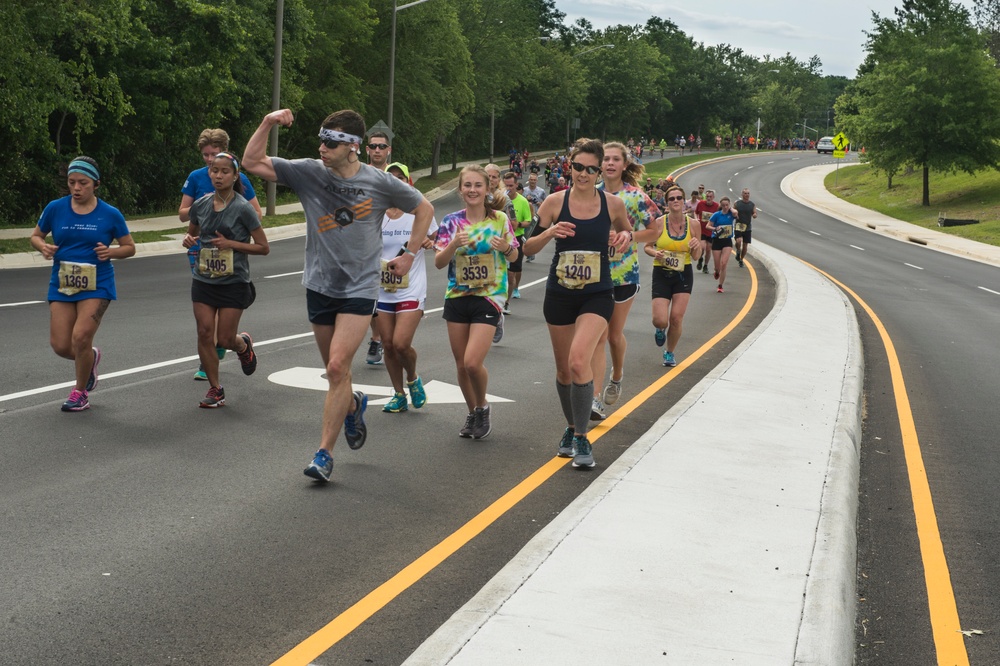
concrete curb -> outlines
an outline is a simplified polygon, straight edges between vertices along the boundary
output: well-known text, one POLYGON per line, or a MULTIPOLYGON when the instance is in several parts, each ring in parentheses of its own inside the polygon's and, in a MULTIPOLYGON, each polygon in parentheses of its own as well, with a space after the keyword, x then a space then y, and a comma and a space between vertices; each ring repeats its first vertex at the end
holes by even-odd
MULTIPOLYGON (((830 286, 841 296, 851 332, 839 408, 826 467, 821 503, 803 595, 803 605, 795 639, 795 664, 834 664, 846 666, 853 662, 856 549, 857 480, 859 471, 860 408, 862 365, 860 340, 853 308, 841 292, 830 286)), ((762 244, 763 250, 755 244, 753 255, 772 273, 777 285, 775 306, 758 327, 730 354, 645 433, 565 510, 536 535, 484 588, 450 618, 403 663, 407 666, 425 666, 450 663, 502 608, 595 508, 612 492, 678 421, 703 400, 706 392, 728 372, 769 331, 781 334, 772 327, 788 306, 788 284, 783 272, 767 253, 773 251, 762 244)))

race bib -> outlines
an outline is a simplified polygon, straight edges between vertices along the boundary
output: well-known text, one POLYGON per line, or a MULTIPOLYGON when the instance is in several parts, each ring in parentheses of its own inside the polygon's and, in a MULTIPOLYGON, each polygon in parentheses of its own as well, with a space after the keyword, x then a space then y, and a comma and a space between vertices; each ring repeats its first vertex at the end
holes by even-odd
POLYGON ((92 264, 61 261, 58 273, 58 292, 68 296, 72 296, 82 291, 96 291, 96 265, 92 264))
POLYGON ((665 252, 662 259, 658 258, 654 260, 654 265, 672 271, 683 271, 685 267, 685 262, 688 254, 684 252, 665 252))
POLYGON ((708 223, 710 220, 712 213, 711 213, 707 211, 703 211, 701 214, 701 219, 703 223, 708 223))
POLYGON ((599 282, 600 278, 601 258, 601 253, 597 251, 566 251, 560 253, 556 269, 556 275, 559 285, 571 289, 580 289, 589 284, 599 282))
POLYGON ((232 249, 221 249, 202 247, 199 253, 199 259, 198 270, 200 275, 211 278, 217 278, 233 275, 234 268, 233 263, 234 258, 232 249))
POLYGON ((733 233, 733 226, 729 225, 717 227, 717 238, 722 239, 726 239, 731 237, 733 233))
POLYGON ((735 224, 735 228, 737 232, 745 232, 747 229, 749 225, 745 223, 738 222, 735 224))
POLYGON ((385 291, 391 293, 401 289, 409 288, 408 273, 401 276, 394 274, 389 268, 387 259, 381 259, 381 288, 385 291))
POLYGON ((456 281, 458 285, 472 289, 496 285, 496 272, 494 254, 491 252, 487 254, 455 254, 456 281))

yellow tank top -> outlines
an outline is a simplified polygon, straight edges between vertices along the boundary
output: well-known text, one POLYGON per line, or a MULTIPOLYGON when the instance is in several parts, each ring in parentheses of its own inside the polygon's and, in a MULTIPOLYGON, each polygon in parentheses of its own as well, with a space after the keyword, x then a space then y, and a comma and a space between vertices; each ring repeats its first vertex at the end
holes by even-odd
POLYGON ((685 229, 683 237, 679 238, 675 238, 669 235, 669 224, 665 219, 662 231, 655 244, 656 249, 672 253, 684 254, 684 266, 691 265, 691 260, 689 243, 691 239, 691 218, 685 214, 685 229))

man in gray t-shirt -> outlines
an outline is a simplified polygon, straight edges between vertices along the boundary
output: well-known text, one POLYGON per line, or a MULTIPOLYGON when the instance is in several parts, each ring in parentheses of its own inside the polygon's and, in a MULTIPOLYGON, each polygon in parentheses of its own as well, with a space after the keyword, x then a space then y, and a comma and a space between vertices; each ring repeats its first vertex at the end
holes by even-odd
POLYGON ((329 387, 324 407, 320 448, 303 473, 317 480, 328 482, 333 469, 331 453, 342 423, 348 444, 354 450, 364 445, 368 433, 363 414, 367 406, 367 396, 351 387, 351 361, 366 334, 375 308, 380 280, 381 224, 386 208, 398 208, 415 216, 411 237, 402 254, 389 262, 387 269, 399 277, 408 273, 433 218, 433 206, 413 187, 360 161, 359 154, 365 131, 364 119, 354 111, 344 110, 328 115, 320 130, 319 159, 288 160, 266 156, 268 136, 274 125, 290 126, 295 118, 288 108, 268 114, 248 142, 244 155, 244 169, 266 180, 282 182, 297 191, 305 212, 307 229, 303 283, 306 287, 309 319, 325 366, 329 387))

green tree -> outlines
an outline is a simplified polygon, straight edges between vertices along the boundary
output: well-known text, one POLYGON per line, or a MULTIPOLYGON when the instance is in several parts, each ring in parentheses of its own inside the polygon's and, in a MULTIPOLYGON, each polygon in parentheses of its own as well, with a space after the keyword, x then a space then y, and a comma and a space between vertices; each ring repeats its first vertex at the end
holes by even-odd
POLYGON ((967 9, 948 0, 905 0, 892 19, 873 15, 875 24, 866 44, 867 55, 854 86, 837 101, 838 118, 855 145, 864 145, 871 165, 890 176, 904 165, 919 167, 923 173, 922 205, 930 206, 929 173, 931 169, 947 172, 958 170, 970 173, 1000 164, 1000 119, 993 110, 1000 104, 1000 77, 990 56, 985 52, 967 9))

